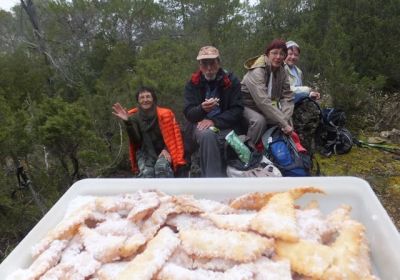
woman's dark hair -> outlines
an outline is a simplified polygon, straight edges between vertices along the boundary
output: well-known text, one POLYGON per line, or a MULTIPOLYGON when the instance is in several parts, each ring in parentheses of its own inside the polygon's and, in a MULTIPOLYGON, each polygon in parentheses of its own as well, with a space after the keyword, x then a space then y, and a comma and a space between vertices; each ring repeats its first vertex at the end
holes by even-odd
POLYGON ((154 104, 157 104, 157 97, 153 88, 147 87, 145 86, 141 86, 141 88, 140 86, 136 92, 136 96, 135 94, 136 100, 137 101, 138 101, 140 93, 147 92, 149 92, 151 95, 153 99, 154 104))
POLYGON ((287 55, 287 51, 286 42, 282 39, 275 39, 268 45, 267 46, 265 52, 266 55, 268 55, 271 50, 274 49, 282 49, 285 54, 287 55))

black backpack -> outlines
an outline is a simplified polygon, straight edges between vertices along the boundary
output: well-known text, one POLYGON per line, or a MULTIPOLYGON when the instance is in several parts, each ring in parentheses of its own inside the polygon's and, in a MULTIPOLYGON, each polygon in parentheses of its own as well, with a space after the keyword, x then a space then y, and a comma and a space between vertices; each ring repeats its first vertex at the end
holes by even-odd
POLYGON ((322 118, 324 123, 329 125, 332 127, 344 127, 344 126, 346 122, 346 116, 344 111, 340 109, 332 108, 326 108, 322 110, 322 118))
POLYGON ((318 131, 318 143, 321 148, 321 153, 329 157, 332 154, 344 154, 350 152, 353 144, 353 138, 349 130, 344 127, 346 120, 345 112, 343 110, 332 108, 327 108, 322 110, 322 116, 323 122, 318 131))

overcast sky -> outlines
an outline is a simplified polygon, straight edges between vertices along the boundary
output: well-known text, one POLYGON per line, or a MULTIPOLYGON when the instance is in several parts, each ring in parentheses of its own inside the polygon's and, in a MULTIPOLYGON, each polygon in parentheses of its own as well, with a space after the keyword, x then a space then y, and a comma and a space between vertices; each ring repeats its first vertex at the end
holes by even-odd
POLYGON ((14 6, 15 4, 19 3, 19 0, 0 0, 0 8, 4 10, 10 11, 10 8, 14 6))

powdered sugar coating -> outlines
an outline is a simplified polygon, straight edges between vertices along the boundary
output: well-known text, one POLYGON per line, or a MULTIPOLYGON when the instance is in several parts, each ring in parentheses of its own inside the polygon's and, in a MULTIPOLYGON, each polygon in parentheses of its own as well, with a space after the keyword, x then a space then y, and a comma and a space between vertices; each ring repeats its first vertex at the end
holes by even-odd
POLYGON ((318 189, 307 187, 287 192, 273 193, 255 193, 242 196, 232 203, 237 209, 221 202, 205 199, 197 199, 191 195, 170 196, 157 191, 140 191, 135 193, 101 197, 83 196, 72 201, 68 208, 64 219, 37 244, 34 251, 36 258, 28 268, 15 271, 7 280, 62 280, 165 279, 250 279, 259 280, 292 279, 292 275, 298 279, 327 278, 370 279, 377 279, 371 273, 369 250, 362 225, 351 219, 349 206, 341 206, 325 217, 319 210, 319 205, 315 202, 302 209, 294 205, 294 200, 308 192, 319 193, 318 189))
POLYGON ((322 244, 322 238, 330 229, 329 225, 325 219, 323 219, 322 214, 319 209, 309 209, 305 210, 296 210, 296 216, 299 234, 299 237, 302 239, 314 241, 322 244))
POLYGON ((170 217, 166 222, 166 224, 172 226, 176 228, 180 231, 186 229, 198 229, 211 228, 215 228, 215 225, 209 220, 205 218, 201 217, 197 215, 187 214, 181 214, 179 215, 175 215, 170 217))

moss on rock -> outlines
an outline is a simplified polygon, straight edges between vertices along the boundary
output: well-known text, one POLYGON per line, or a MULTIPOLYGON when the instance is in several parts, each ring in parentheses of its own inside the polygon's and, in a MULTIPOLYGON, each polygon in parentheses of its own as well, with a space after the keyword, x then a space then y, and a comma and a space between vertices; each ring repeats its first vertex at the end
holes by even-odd
POLYGON ((330 157, 326 157, 319 155, 315 157, 319 164, 322 176, 356 176, 364 179, 368 181, 383 205, 393 220, 398 229, 400 229, 400 156, 374 148, 363 148, 355 146, 350 153, 342 155, 334 155, 330 157))

